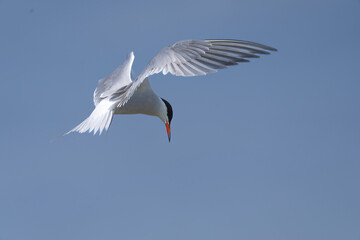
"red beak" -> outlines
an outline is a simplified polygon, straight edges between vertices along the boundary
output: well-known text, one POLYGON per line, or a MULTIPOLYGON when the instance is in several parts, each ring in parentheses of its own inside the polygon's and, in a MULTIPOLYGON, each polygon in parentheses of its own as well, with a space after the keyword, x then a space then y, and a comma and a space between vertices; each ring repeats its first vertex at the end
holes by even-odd
POLYGON ((170 126, 168 122, 165 123, 168 137, 169 143, 171 139, 171 131, 170 126))

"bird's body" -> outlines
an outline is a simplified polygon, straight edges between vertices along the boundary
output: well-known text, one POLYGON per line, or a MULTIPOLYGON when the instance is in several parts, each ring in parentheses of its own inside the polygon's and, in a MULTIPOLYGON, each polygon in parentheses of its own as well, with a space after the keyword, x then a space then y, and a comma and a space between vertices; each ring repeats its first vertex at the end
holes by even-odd
POLYGON ((127 103, 120 107, 115 108, 114 114, 143 114, 155 116, 159 114, 159 110, 162 108, 166 109, 165 105, 159 96, 155 94, 150 85, 150 84, 147 78, 137 89, 127 103))
POLYGON ((114 114, 145 114, 159 117, 166 125, 168 136, 170 142, 170 124, 172 119, 173 113, 171 105, 165 100, 161 98, 152 90, 148 77, 161 72, 164 74, 170 73, 177 76, 193 76, 204 75, 215 72, 228 66, 235 65, 239 62, 248 62, 247 58, 253 58, 260 57, 255 54, 270 54, 264 50, 276 51, 276 49, 263 45, 251 42, 236 40, 184 40, 176 43, 161 50, 148 64, 142 73, 133 81, 131 78, 131 71, 134 58, 133 52, 130 53, 125 61, 107 77, 100 80, 97 87, 94 92, 94 99, 95 109, 88 118, 66 134, 76 131, 82 133, 87 131, 101 134, 103 130, 108 130, 114 114))

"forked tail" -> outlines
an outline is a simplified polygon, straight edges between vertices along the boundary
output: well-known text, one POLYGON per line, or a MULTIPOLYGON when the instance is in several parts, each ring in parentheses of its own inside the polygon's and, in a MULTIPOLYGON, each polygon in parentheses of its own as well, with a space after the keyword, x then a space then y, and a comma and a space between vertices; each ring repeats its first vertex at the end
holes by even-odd
POLYGON ((103 99, 96 107, 92 113, 91 112, 90 116, 77 126, 68 132, 63 135, 66 135, 72 132, 76 132, 83 133, 89 131, 89 133, 94 132, 95 135, 99 130, 99 134, 101 134, 104 129, 107 131, 112 121, 114 109, 114 103, 106 99, 103 99))

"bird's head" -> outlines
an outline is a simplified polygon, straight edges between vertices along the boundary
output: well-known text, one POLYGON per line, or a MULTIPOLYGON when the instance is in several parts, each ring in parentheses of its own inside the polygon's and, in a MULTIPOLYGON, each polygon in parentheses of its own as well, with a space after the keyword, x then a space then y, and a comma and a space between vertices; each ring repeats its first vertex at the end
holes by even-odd
POLYGON ((161 118, 164 123, 165 123, 168 137, 170 143, 171 135, 171 131, 170 126, 173 116, 173 112, 172 107, 169 102, 162 98, 161 98, 166 108, 166 116, 162 117, 161 118))

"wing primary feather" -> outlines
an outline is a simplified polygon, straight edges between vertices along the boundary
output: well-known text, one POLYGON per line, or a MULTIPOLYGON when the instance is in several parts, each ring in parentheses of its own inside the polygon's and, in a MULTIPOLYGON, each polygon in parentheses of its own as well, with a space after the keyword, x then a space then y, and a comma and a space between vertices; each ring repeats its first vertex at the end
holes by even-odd
POLYGON ((199 49, 195 47, 191 46, 190 46, 186 49, 191 50, 195 52, 199 55, 204 54, 208 48, 205 50, 199 49))
POLYGON ((175 75, 178 76, 184 75, 184 71, 183 73, 182 71, 179 67, 178 64, 174 63, 171 63, 172 66, 175 71, 175 75))
POLYGON ((196 75, 204 75, 207 73, 205 72, 200 69, 199 70, 196 66, 192 65, 188 64, 190 63, 183 63, 183 66, 187 68, 190 71, 194 73, 194 77, 196 75))
POLYGON ((181 70, 184 74, 186 76, 194 76, 194 73, 193 73, 189 70, 182 64, 180 64, 176 65, 180 68, 178 69, 182 69, 181 70))
POLYGON ((251 46, 241 45, 242 46, 238 45, 231 45, 224 43, 225 44, 220 43, 218 44, 214 44, 214 46, 226 47, 230 47, 234 48, 247 50, 251 53, 266 54, 266 55, 270 54, 269 52, 256 48, 255 48, 251 46))
POLYGON ((198 62, 215 69, 221 69, 226 68, 226 65, 224 65, 218 62, 213 61, 208 59, 204 60, 202 57, 201 59, 197 59, 198 62))
POLYGON ((240 40, 226 40, 220 39, 222 40, 211 39, 213 40, 205 40, 215 45, 221 44, 233 46, 240 46, 238 47, 246 46, 252 46, 258 48, 265 49, 271 51, 276 51, 278 50, 269 46, 253 42, 246 41, 240 40))
POLYGON ((192 62, 191 60, 191 64, 197 68, 202 70, 203 72, 208 73, 212 73, 216 72, 216 70, 202 63, 197 60, 193 60, 192 62))
POLYGON ((220 52, 209 50, 207 53, 211 55, 213 55, 221 57, 225 59, 228 59, 232 61, 238 62, 242 62, 243 58, 236 56, 228 54, 221 52, 220 52))
POLYGON ((165 75, 169 72, 169 65, 168 64, 166 65, 165 66, 163 69, 162 73, 165 75))
POLYGON ((249 57, 260 57, 256 55, 254 54, 263 54, 268 55, 269 53, 269 52, 262 50, 258 49, 254 50, 254 48, 240 48, 225 46, 215 45, 217 46, 212 46, 211 50, 212 49, 226 52, 235 53, 233 54, 243 55, 249 57))
MULTIPOLYGON (((183 52, 184 54, 182 55, 185 55, 191 59, 194 58, 198 58, 196 57, 200 56, 200 54, 192 49, 188 48, 189 49, 184 49, 183 52)), ((201 54, 204 54, 205 52, 206 51, 202 51, 201 54)))
POLYGON ((168 63, 168 67, 169 69, 171 74, 176 75, 176 70, 171 62, 169 65, 168 63))
POLYGON ((189 45, 190 46, 194 47, 198 49, 204 50, 204 51, 208 50, 211 45, 212 44, 205 41, 201 41, 197 40, 198 41, 191 41, 189 45))
MULTIPOLYGON (((181 63, 189 61, 189 56, 188 58, 185 54, 181 54, 179 53, 176 57, 178 61, 179 59, 181 63)), ((179 62, 175 61, 173 62, 177 63, 179 62)))
POLYGON ((222 59, 218 57, 207 54, 205 55, 203 55, 202 58, 216 62, 217 62, 223 65, 228 66, 236 65, 237 63, 233 61, 229 61, 222 59))
MULTIPOLYGON (((223 47, 214 47, 214 45, 211 49, 211 51, 216 51, 224 53, 231 53, 231 54, 247 58, 259 58, 260 56, 254 54, 249 51, 242 49, 242 51, 239 51, 241 50, 237 48, 223 47)), ((255 53, 258 54, 270 54, 267 52, 262 50, 258 52, 255 53)))

